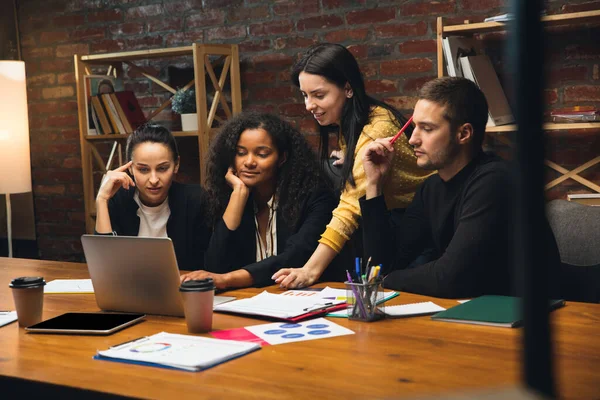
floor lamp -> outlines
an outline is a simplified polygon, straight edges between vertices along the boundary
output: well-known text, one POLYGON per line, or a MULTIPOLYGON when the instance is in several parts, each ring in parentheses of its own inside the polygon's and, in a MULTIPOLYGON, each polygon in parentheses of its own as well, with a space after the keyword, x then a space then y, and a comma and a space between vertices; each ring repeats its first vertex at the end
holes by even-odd
POLYGON ((29 138, 28 112, 26 86, 25 65, 23 61, 0 61, 0 194, 6 194, 7 227, 8 245, 9 252, 7 256, 12 257, 12 234, 11 217, 10 194, 30 192, 32 190, 31 181, 30 153, 29 138))

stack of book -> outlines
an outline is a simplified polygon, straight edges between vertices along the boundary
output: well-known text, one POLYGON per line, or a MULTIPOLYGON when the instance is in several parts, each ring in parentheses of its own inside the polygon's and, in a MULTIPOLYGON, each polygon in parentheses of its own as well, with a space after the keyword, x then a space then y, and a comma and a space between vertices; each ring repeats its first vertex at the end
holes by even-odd
POLYGON ((86 106, 88 110, 88 135, 109 134, 129 134, 147 121, 134 94, 132 91, 119 90, 122 86, 121 82, 112 76, 100 75, 85 75, 86 101, 86 106))
POLYGON ((448 76, 455 76, 464 77, 477 84, 484 94, 488 103, 489 113, 488 126, 496 126, 514 123, 514 118, 508 102, 497 75, 491 62, 488 56, 483 53, 481 45, 477 40, 470 38, 454 36, 443 38, 443 50, 446 61, 448 76))

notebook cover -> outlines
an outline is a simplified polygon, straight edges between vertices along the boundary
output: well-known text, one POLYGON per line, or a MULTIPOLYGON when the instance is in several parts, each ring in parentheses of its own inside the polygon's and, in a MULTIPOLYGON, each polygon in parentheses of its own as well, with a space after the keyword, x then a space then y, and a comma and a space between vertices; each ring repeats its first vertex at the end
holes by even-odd
MULTIPOLYGON (((459 322, 494 326, 515 327, 521 324, 521 299, 517 297, 490 295, 485 295, 431 316, 432 320, 459 322)), ((551 300, 549 305, 551 310, 564 305, 564 300, 551 300)))
POLYGON ((245 353, 239 354, 230 358, 194 370, 186 368, 182 368, 174 366, 151 362, 142 361, 125 359, 108 357, 98 354, 94 355, 92 358, 96 360, 100 360, 107 361, 129 364, 156 367, 181 371, 190 372, 198 372, 206 370, 229 361, 234 360, 241 357, 261 349, 261 347, 257 347, 245 353))

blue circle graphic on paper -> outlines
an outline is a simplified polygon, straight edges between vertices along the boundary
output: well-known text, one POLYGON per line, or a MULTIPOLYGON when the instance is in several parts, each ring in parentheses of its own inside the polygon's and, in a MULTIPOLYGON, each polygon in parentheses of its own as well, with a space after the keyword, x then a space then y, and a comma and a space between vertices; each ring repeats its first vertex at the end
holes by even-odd
POLYGON ((298 333, 292 333, 288 334, 282 335, 282 338, 289 339, 291 339, 300 338, 304 336, 304 334, 298 333))
POLYGON ((326 328, 329 326, 326 324, 314 324, 306 326, 308 327, 306 328, 310 329, 321 329, 326 328))
POLYGON ((263 333, 271 335, 276 335, 281 334, 286 332, 285 330, 281 329, 271 329, 273 330, 268 330, 263 333))
POLYGON ((280 326, 280 328, 288 329, 297 328, 303 326, 300 324, 288 323, 280 326))
POLYGON ((308 334, 313 335, 323 335, 331 333, 329 330, 315 330, 313 331, 309 331, 308 334))

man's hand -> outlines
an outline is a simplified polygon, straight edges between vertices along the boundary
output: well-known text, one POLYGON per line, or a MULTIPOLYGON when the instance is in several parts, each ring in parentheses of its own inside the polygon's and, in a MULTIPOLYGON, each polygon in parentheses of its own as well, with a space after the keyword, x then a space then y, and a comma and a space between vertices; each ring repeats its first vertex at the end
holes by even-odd
POLYGON ((200 280, 208 278, 212 278, 216 288, 219 289, 225 289, 228 287, 227 282, 227 274, 218 274, 209 272, 202 270, 197 270, 199 271, 194 271, 180 276, 180 281, 183 282, 191 280, 200 280))
POLYGON ((367 199, 381 195, 382 193, 383 180, 390 169, 394 155, 394 148, 392 144, 390 144, 391 138, 384 138, 382 139, 378 139, 369 145, 365 150, 363 154, 363 166, 367 180, 367 199))

